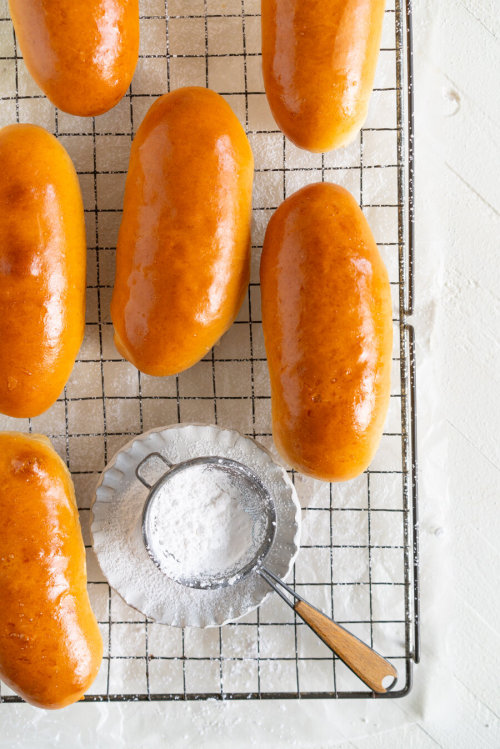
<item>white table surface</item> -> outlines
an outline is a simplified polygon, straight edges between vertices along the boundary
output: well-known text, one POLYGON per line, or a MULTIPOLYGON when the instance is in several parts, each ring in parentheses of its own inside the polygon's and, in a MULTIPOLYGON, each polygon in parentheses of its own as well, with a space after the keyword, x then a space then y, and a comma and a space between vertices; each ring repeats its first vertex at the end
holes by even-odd
POLYGON ((22 705, 0 705, 0 747, 23 748, 71 747, 155 749, 159 747, 272 747, 386 749, 441 746, 462 749, 500 746, 500 612, 499 495, 500 473, 499 408, 500 363, 498 334, 500 273, 498 255, 500 192, 500 103, 500 0, 414 0, 417 128, 416 147, 417 232, 419 377, 426 385, 419 394, 421 473, 422 663, 415 670, 415 690, 405 699, 384 701, 316 701, 218 704, 81 704, 53 714, 22 705), (437 304, 429 290, 437 290, 437 304))

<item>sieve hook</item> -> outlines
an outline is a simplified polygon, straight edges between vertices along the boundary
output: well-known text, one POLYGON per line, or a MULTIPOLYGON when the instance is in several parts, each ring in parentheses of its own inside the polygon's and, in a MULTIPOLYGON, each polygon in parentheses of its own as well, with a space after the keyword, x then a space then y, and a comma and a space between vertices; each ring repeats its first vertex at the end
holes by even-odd
MULTIPOLYGON (((170 469, 174 468, 174 464, 170 463, 165 457, 158 452, 154 452, 147 455, 137 466, 135 470, 135 475, 139 480, 146 488, 151 489, 152 487, 158 480, 152 484, 148 483, 146 479, 141 475, 140 470, 150 459, 154 457, 159 459, 170 469)), ((167 470, 163 475, 167 472, 167 470)))

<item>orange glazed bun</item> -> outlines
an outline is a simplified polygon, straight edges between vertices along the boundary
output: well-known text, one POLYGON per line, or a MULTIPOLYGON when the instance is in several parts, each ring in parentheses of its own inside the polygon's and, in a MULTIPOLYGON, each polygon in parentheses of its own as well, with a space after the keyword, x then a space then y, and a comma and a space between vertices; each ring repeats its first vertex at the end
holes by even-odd
POLYGON ((69 377, 83 339, 85 319, 86 247, 83 206, 77 175, 68 154, 55 138, 40 127, 29 125, 13 125, 0 129, 0 412, 18 418, 37 416, 50 407, 59 396, 69 377))
POLYGON ((138 59, 139 39, 139 13, 138 0, 8 0, 16 34, 27 68, 36 82, 56 107, 68 113, 79 116, 92 116, 102 114, 116 105, 125 94, 131 82, 138 59))
POLYGON ((236 317, 247 289, 250 270, 250 228, 253 173, 253 154, 243 129, 226 101, 212 90, 190 87, 179 89, 158 99, 149 110, 133 142, 125 192, 123 217, 118 239, 116 277, 111 309, 117 350, 141 371, 151 375, 163 376, 176 374, 198 362, 227 330, 236 317))
POLYGON ((100 668, 103 646, 97 622, 91 609, 86 584, 86 560, 72 481, 66 467, 45 436, 0 432, 0 514, 2 525, 0 539, 0 679, 30 704, 47 709, 62 708, 80 699, 93 682, 100 668))
POLYGON ((354 138, 366 118, 380 47, 385 0, 262 0, 262 52, 264 81, 268 100, 276 122, 287 137, 299 147, 314 152, 324 152, 344 145, 354 138))
POLYGON ((270 220, 265 238, 261 264, 262 320, 271 381, 274 442, 284 459, 301 473, 326 481, 342 481, 354 478, 368 467, 379 445, 389 402, 392 347, 392 307, 388 275, 366 220, 353 197, 343 187, 319 182, 299 190, 281 205, 270 220))

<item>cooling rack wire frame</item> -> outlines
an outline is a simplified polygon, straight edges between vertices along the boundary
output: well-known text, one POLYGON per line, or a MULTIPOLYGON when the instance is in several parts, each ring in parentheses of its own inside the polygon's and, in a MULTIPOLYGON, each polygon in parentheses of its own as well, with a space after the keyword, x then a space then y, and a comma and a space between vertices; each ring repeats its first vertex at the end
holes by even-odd
MULTIPOLYGON (((85 203, 88 250, 88 297, 85 341, 64 395, 44 416, 28 420, 0 419, 0 428, 47 433, 73 473, 88 556, 89 591, 105 642, 103 666, 85 701, 299 698, 358 698, 375 697, 276 596, 239 622, 216 630, 177 629, 155 624, 124 604, 103 578, 89 544, 89 504, 100 472, 119 447, 147 429, 182 421, 215 423, 239 429, 271 449, 269 386, 260 318, 258 267, 265 225, 282 199, 305 184, 321 180, 340 182, 360 201, 388 267, 393 294, 395 336, 391 406, 380 449, 368 472, 347 485, 330 485, 292 474, 303 508, 302 548, 291 580, 299 592, 391 660, 401 674, 395 689, 383 697, 403 697, 411 688, 413 663, 419 659, 419 620, 414 335, 407 319, 413 313, 413 116, 411 18, 410 1, 387 1, 381 54, 368 121, 353 145, 329 154, 310 154, 293 147, 277 129, 266 103, 260 69, 260 0, 141 0, 141 56, 131 89, 118 107, 98 118, 80 119, 58 111, 44 97, 26 72, 9 17, 7 0, 0 0, 0 125, 32 121, 54 132, 73 158, 79 174, 85 203), (115 247, 131 140, 154 98, 181 85, 210 86, 224 95, 246 128, 256 157, 252 276, 247 299, 232 329, 203 361, 178 377, 152 378, 140 374, 114 350, 109 312, 115 247)), ((0 701, 15 702, 20 699, 2 684, 0 701)))

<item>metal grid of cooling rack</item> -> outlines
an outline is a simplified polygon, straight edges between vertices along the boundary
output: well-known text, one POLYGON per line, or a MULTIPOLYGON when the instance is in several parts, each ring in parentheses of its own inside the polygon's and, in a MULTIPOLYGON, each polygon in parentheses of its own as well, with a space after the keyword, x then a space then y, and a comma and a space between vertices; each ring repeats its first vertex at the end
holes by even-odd
MULTIPOLYGON (((406 321, 413 308, 412 125, 411 15, 410 2, 388 0, 380 60, 369 117, 355 143, 333 154, 308 154, 293 147, 276 128, 266 104, 260 70, 259 0, 141 0, 141 58, 129 93, 113 111, 95 119, 77 119, 56 110, 37 88, 26 71, 9 18, 7 0, 0 0, 0 125, 32 121, 55 133, 73 158, 82 184, 88 236, 88 296, 86 337, 71 378, 60 400, 43 416, 26 421, 0 417, 0 428, 47 433, 73 473, 88 553, 89 592, 106 643, 102 669, 86 700, 154 700, 323 697, 375 697, 275 596, 238 623, 212 630, 176 629, 150 622, 123 603, 104 581, 89 544, 89 505, 100 471, 120 446, 149 428, 182 421, 213 422, 240 429, 273 450, 270 429, 269 387, 260 318, 258 264, 266 222, 282 199, 306 183, 321 180, 336 181, 351 190, 364 209, 389 270, 394 300, 395 345, 391 406, 381 446, 371 468, 357 480, 344 485, 330 485, 293 474, 303 509, 302 547, 292 579, 299 592, 393 661, 401 674, 396 687, 387 697, 404 696, 411 687, 412 663, 418 661, 418 590, 414 348, 413 329, 406 321), (224 95, 246 128, 256 157, 252 276, 248 297, 233 328, 201 363, 176 378, 152 378, 140 374, 119 356, 113 346, 109 311, 115 246, 131 140, 153 98, 181 85, 208 85, 224 95)), ((11 703, 19 699, 2 684, 0 700, 11 703)))

